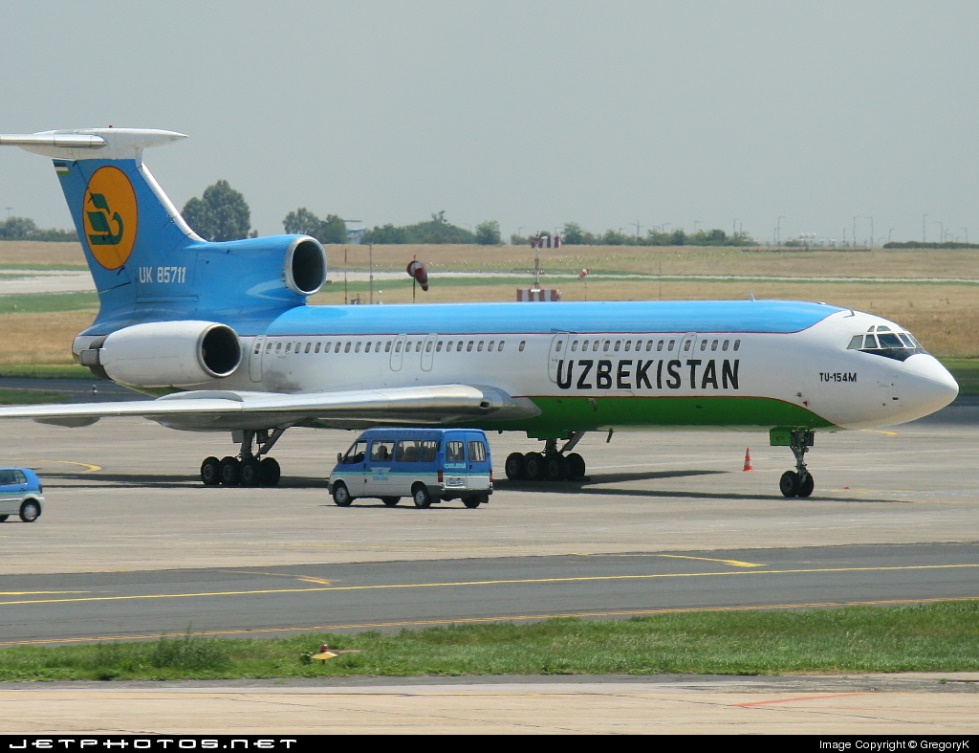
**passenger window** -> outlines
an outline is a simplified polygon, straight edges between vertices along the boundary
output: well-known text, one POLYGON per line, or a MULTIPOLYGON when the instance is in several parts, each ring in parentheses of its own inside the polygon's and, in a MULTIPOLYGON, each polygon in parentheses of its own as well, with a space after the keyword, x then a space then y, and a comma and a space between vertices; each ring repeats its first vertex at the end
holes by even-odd
POLYGON ((419 453, 416 441, 412 440, 403 440, 398 442, 396 453, 396 460, 399 462, 417 462, 419 459, 419 453))
POLYGON ((376 441, 372 443, 370 456, 372 461, 377 461, 381 462, 390 461, 393 456, 394 441, 382 440, 384 441, 376 441))
POLYGON ((736 339, 734 342, 733 350, 737 351, 740 349, 741 341, 740 339, 736 339))
POLYGON ((322 343, 318 341, 317 341, 315 345, 315 353, 320 353, 322 343))
POLYGON ((620 340, 616 340, 613 348, 614 352, 619 352, 621 346, 621 342, 620 340))
POLYGON ((386 353, 391 351, 391 342, 389 341, 385 343, 385 347, 384 349, 386 353))
POLYGON ((310 353, 311 347, 312 347, 312 343, 307 341, 304 352, 307 354, 310 353))
POLYGON ((465 462, 464 451, 464 443, 461 441, 447 441, 446 456, 447 462, 465 462))
POLYGON ((444 342, 440 341, 436 344, 436 352, 442 352, 443 347, 443 343, 444 342))
POLYGON ((486 449, 484 443, 478 440, 469 441, 469 456, 470 462, 484 462, 486 459, 486 449))
POLYGON ((365 345, 365 353, 370 353, 372 344, 369 340, 365 345))
POLYGON ((351 341, 350 343, 349 341, 345 343, 344 349, 344 353, 349 353, 351 348, 351 341))
POLYGON ((519 344, 518 351, 523 352, 525 348, 526 341, 521 340, 519 344))
POLYGON ((362 344, 359 340, 356 344, 355 348, 355 352, 360 353, 362 344))
POLYGON ((504 348, 505 341, 501 341, 498 343, 497 352, 502 352, 504 348))
POLYGON ((419 443, 420 447, 420 459, 424 462, 434 462, 436 455, 439 442, 432 440, 427 440, 419 443))
POLYGON ((482 352, 484 346, 484 342, 483 341, 479 341, 477 345, 477 350, 478 352, 482 352))

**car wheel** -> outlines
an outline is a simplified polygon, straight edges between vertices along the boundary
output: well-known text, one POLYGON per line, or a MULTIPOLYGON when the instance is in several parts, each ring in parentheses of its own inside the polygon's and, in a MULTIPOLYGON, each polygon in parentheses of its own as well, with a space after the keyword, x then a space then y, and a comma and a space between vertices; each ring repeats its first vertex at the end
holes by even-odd
POLYGON ((381 498, 385 506, 392 507, 398 505, 401 497, 388 496, 381 498))
POLYGON ((9 516, 7 515, 0 515, 0 523, 4 522, 7 520, 9 516))
POLYGON ((21 505, 19 514, 21 521, 28 523, 33 522, 41 515, 41 508, 39 503, 34 500, 26 500, 21 505))
POLYGON ((432 499, 431 494, 425 485, 419 482, 413 489, 412 492, 413 500, 416 507, 421 508, 428 508, 432 503, 432 499))
POLYGON ((334 501, 337 506, 348 506, 352 503, 353 499, 344 483, 338 481, 333 488, 332 496, 334 501))

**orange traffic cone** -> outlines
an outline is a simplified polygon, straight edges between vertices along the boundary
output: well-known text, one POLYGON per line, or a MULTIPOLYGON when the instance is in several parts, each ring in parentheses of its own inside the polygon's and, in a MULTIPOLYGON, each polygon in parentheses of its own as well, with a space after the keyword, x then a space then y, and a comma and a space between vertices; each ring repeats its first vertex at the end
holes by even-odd
POLYGON ((750 454, 750 448, 746 448, 746 452, 745 454, 743 471, 753 471, 750 454))

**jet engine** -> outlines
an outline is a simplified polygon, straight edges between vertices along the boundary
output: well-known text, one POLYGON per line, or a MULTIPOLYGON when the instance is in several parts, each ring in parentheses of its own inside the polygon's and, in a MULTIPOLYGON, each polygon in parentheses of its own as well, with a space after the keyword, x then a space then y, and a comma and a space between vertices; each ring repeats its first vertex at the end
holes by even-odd
POLYGON ((182 320, 166 322, 137 324, 119 330, 105 337, 90 340, 78 354, 79 361, 97 375, 120 383, 139 388, 160 387, 188 388, 229 376, 235 372, 242 360, 242 347, 236 332, 226 325, 204 321, 182 320))

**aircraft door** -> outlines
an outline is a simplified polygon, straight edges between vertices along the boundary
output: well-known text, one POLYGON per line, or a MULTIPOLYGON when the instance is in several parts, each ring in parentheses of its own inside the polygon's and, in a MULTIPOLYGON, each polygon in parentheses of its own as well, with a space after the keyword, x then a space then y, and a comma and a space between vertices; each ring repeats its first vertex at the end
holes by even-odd
POLYGON ((433 367, 434 354, 436 348, 437 334, 430 334, 425 339, 422 350, 421 359, 421 367, 423 371, 431 371, 433 367))
POLYGON ((677 353, 677 357, 681 359, 685 359, 693 357, 698 337, 697 333, 686 333, 681 339, 677 353))
POLYGON ((250 377, 253 382, 262 382, 262 360, 265 343, 265 336, 257 336, 254 338, 249 365, 250 377))
POLYGON ((558 367, 560 362, 566 358, 566 353, 570 336, 568 332, 558 334, 553 338, 550 349, 548 360, 548 374, 551 381, 556 383, 558 380, 558 367))
POLYGON ((404 352, 407 345, 407 335, 400 335, 395 338, 395 342, 393 343, 390 358, 390 367, 392 371, 400 371, 402 366, 404 352))

